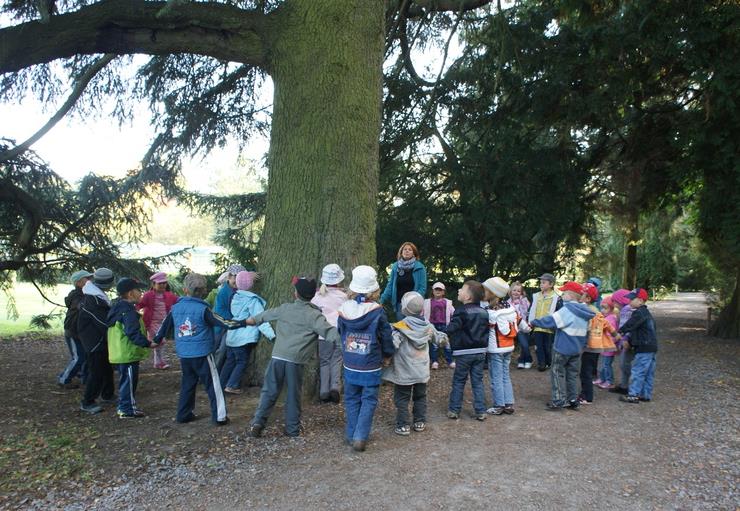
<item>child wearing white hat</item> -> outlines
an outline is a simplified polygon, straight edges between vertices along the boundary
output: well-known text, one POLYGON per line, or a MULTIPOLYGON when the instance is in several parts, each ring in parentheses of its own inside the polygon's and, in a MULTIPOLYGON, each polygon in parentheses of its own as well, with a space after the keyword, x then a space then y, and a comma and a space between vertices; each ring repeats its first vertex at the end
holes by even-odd
POLYGON ((514 414, 514 400, 513 389, 510 376, 510 366, 512 354, 518 329, 519 318, 515 308, 505 301, 510 289, 509 284, 500 277, 494 277, 486 280, 483 284, 485 292, 485 299, 489 304, 488 314, 489 321, 488 364, 492 392, 493 404, 486 412, 492 415, 514 414))
MULTIPOLYGON (((338 264, 328 264, 323 268, 321 276, 321 285, 317 293, 310 302, 319 307, 329 323, 336 328, 340 306, 349 298, 341 285, 345 278, 345 274, 338 264)), ((320 337, 318 343, 320 367, 320 399, 322 403, 332 402, 339 403, 340 399, 340 385, 342 362, 342 356, 341 347, 320 337)))

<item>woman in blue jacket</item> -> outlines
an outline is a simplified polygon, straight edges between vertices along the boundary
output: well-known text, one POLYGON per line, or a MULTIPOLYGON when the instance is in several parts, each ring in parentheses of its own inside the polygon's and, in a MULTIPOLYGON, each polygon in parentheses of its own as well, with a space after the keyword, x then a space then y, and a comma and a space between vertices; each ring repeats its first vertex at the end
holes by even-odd
POLYGON ((426 270, 424 266, 419 260, 420 256, 417 248, 412 242, 404 242, 400 247, 397 254, 397 261, 392 264, 390 277, 380 299, 381 303, 387 303, 393 306, 398 320, 403 319, 404 315, 401 312, 401 299, 405 293, 413 291, 425 296, 427 285, 427 281, 426 270))

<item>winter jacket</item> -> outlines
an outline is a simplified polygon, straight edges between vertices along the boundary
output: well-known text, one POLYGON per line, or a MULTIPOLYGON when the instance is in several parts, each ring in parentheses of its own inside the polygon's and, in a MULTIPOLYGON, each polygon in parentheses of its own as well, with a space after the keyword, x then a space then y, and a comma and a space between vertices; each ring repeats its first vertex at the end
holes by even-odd
POLYGON ((585 346, 588 333, 588 323, 595 316, 595 312, 584 304, 572 301, 563 302, 563 307, 552 314, 531 322, 533 326, 548 328, 556 328, 553 349, 563 355, 579 355, 585 346))
POLYGON ((77 321, 77 330, 78 338, 81 342, 86 352, 90 353, 103 351, 107 350, 107 319, 110 308, 110 300, 104 292, 89 280, 83 287, 83 298, 79 306, 79 313, 77 321))
MULTIPOLYGON (((534 326, 533 320, 536 320, 536 315, 538 304, 540 301, 544 299, 542 292, 538 292, 533 295, 532 303, 529 311, 528 322, 534 326)), ((561 297, 553 290, 553 298, 550 304, 547 315, 551 315, 562 306, 563 302, 561 297)), ((552 330, 548 329, 543 329, 549 333, 552 333, 552 330)))
POLYGON ((398 385, 410 385, 429 382, 430 372, 429 343, 442 344, 447 343, 447 335, 439 332, 429 322, 424 319, 408 315, 405 319, 392 325, 393 329, 392 338, 396 351, 392 359, 391 365, 383 369, 382 379, 398 385))
POLYGON ((214 314, 204 300, 190 296, 183 296, 175 303, 154 338, 153 342, 159 344, 163 338, 171 334, 175 341, 175 349, 179 358, 195 358, 207 356, 217 348, 214 344, 214 327, 218 326, 223 329, 233 329, 245 326, 245 321, 224 321, 214 314))
POLYGON ((65 317, 63 326, 64 330, 64 335, 71 338, 78 339, 77 321, 79 314, 79 306, 84 298, 84 295, 81 288, 75 286, 64 299, 67 310, 65 317))
MULTIPOLYGON (((454 312, 454 308, 453 304, 451 300, 445 298, 446 308, 446 316, 445 323, 448 324, 451 320, 451 318, 454 312)), ((431 315, 431 299, 425 299, 423 306, 423 316, 426 321, 430 321, 431 315)))
POLYGON ((596 311, 596 309, 592 308, 596 315, 589 321, 589 332, 586 347, 584 351, 594 353, 599 353, 613 351, 616 347, 610 334, 616 331, 614 327, 601 312, 596 311))
POLYGON ((655 323, 653 318, 646 305, 642 305, 635 309, 628 321, 618 329, 620 333, 629 334, 629 342, 632 350, 636 353, 649 353, 658 351, 658 343, 655 323))
MULTIPOLYGON (((151 326, 153 314, 154 301, 156 297, 156 291, 150 290, 144 293, 140 301, 136 306, 137 311, 138 310, 144 309, 143 319, 145 327, 148 330, 151 326)), ((164 291, 165 311, 165 316, 169 313, 172 307, 178 301, 178 296, 169 291, 164 291)))
POLYGON ((322 313, 326 318, 330 325, 336 327, 340 307, 347 299, 347 295, 344 289, 334 287, 328 287, 325 296, 317 293, 310 302, 320 308, 322 313))
MULTIPOLYGON (((398 262, 393 262, 391 269, 390 277, 382 294, 380 300, 381 303, 387 303, 393 306, 399 303, 402 297, 397 296, 397 289, 396 282, 398 275, 398 262)), ((412 270, 414 285, 413 290, 424 296, 426 292, 427 284, 427 276, 425 267, 421 262, 416 261, 412 270)))
MULTIPOLYGON (((219 289, 215 300, 215 304, 212 310, 221 317, 225 319, 231 319, 231 302, 236 292, 236 290, 229 285, 226 281, 219 289)), ((218 339, 223 329, 221 327, 217 326, 214 330, 214 334, 218 339)))
POLYGON ((270 321, 276 321, 275 335, 275 344, 272 351, 272 358, 303 365, 310 361, 317 351, 316 346, 318 336, 323 336, 327 341, 339 343, 339 336, 336 329, 329 324, 319 308, 307 301, 297 299, 293 302, 283 304, 276 308, 269 309, 252 317, 257 325, 270 321))
POLYGON ((608 338, 607 342, 610 342, 615 345, 614 349, 603 352, 602 355, 607 356, 615 356, 617 353, 621 342, 616 341, 614 333, 616 335, 618 328, 618 320, 615 314, 611 313, 605 317, 606 321, 611 325, 612 329, 611 333, 605 330, 604 335, 608 338))
POLYGON ((518 328, 519 318, 516 309, 512 306, 508 304, 499 309, 488 309, 489 326, 488 343, 487 351, 490 353, 507 353, 514 351, 514 343, 512 338, 511 343, 505 336, 518 328))
MULTIPOLYGON (((243 291, 239 290, 235 294, 231 303, 231 307, 232 319, 240 320, 250 318, 264 311, 265 300, 256 294, 249 291, 243 291)), ((270 340, 275 339, 275 334, 269 323, 263 323, 258 327, 252 326, 228 331, 226 335, 226 345, 230 347, 237 347, 258 342, 261 332, 270 340)))
POLYGON ((489 335, 489 317, 487 311, 480 307, 480 305, 471 303, 463 305, 455 309, 450 322, 447 327, 447 333, 449 337, 450 346, 453 351, 453 356, 484 353, 487 351, 489 335))
POLYGON ((368 302, 358 303, 353 300, 348 300, 340 307, 337 328, 341 338, 345 382, 357 385, 372 386, 380 384, 383 358, 390 357, 395 353, 391 328, 384 310, 380 305, 374 302, 368 302))
POLYGON ((148 357, 149 353, 148 348, 150 344, 147 338, 143 320, 137 312, 134 304, 126 300, 118 299, 113 304, 107 318, 108 329, 107 336, 109 360, 112 364, 120 364, 140 361, 148 357))

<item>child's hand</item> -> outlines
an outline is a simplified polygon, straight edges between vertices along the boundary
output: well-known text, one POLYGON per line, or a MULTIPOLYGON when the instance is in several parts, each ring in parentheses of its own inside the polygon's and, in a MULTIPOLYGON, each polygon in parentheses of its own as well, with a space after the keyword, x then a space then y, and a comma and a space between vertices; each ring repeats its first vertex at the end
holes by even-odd
POLYGON ((622 347, 624 351, 628 351, 630 348, 630 344, 629 342, 625 340, 623 343, 622 347))
POLYGON ((244 319, 245 325, 250 326, 256 326, 256 323, 254 319, 251 317, 245 320, 244 319))
POLYGON ((384 367, 388 367, 391 365, 392 359, 391 357, 387 357, 383 359, 383 365, 384 367))

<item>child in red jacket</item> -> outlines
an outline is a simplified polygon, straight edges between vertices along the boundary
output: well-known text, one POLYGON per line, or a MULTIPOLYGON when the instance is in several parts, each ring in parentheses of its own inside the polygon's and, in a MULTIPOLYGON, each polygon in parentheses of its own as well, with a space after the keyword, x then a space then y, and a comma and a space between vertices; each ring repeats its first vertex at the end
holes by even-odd
MULTIPOLYGON (((149 277, 152 284, 152 288, 142 296, 141 300, 136 306, 137 310, 144 310, 143 317, 148 339, 152 341, 173 305, 177 302, 178 296, 168 290, 167 274, 163 272, 158 272, 149 277)), ((161 344, 152 349, 153 353, 153 367, 157 369, 167 369, 170 367, 163 355, 162 350, 161 344)))

